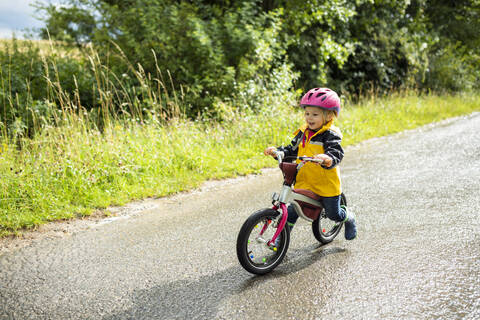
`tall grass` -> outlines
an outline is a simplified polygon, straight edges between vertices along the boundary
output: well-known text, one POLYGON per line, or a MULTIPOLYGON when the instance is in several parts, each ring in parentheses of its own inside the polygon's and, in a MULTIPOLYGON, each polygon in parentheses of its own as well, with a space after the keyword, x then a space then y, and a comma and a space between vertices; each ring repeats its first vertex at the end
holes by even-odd
MULTIPOLYGON (((134 199, 156 196, 162 196, 193 188, 208 179, 217 179, 255 172, 269 163, 259 152, 266 144, 280 141, 291 128, 284 120, 287 116, 271 119, 265 114, 239 113, 230 105, 219 103, 219 113, 223 113, 219 122, 187 120, 185 116, 182 88, 176 88, 168 72, 165 80, 158 66, 155 75, 147 74, 140 65, 128 64, 129 68, 124 74, 118 75, 101 63, 98 53, 92 49, 87 56, 88 66, 93 71, 98 108, 88 111, 82 104, 78 89, 71 92, 63 87, 58 67, 53 60, 43 59, 43 69, 48 99, 42 102, 45 112, 37 112, 33 98, 26 99, 28 114, 33 124, 30 136, 12 133, 4 129, 0 134, 0 235, 14 234, 25 228, 32 228, 48 221, 88 215, 98 208, 105 208, 110 205, 120 205, 134 199), (140 85, 135 87, 126 85, 132 75, 140 85)), ((10 94, 5 100, 12 106, 16 98, 10 94)), ((53 45, 50 52, 57 50, 53 45)))
POLYGON ((445 94, 441 95, 431 94, 420 94, 414 91, 406 91, 393 93, 385 97, 379 97, 374 95, 364 98, 359 102, 354 105, 347 106, 341 117, 339 124, 342 129, 344 136, 344 144, 348 145, 357 143, 370 138, 387 135, 406 130, 415 128, 419 126, 457 116, 468 114, 476 111, 480 111, 480 93, 476 92, 465 92, 453 95, 445 94))
MULTIPOLYGON (((291 107, 293 94, 286 94, 280 98, 272 96, 265 98, 265 107, 258 112, 238 111, 228 103, 218 103, 222 121, 199 120, 194 122, 183 117, 182 91, 174 90, 172 79, 162 79, 160 71, 154 76, 145 73, 140 65, 130 65, 130 71, 141 84, 139 91, 132 91, 125 86, 121 76, 115 75, 103 65, 93 50, 89 56, 90 66, 94 71, 101 109, 88 112, 82 105, 77 93, 64 91, 55 65, 54 72, 45 75, 50 98, 48 112, 38 115, 32 107, 31 112, 35 126, 31 137, 9 134, 3 129, 0 134, 0 236, 19 233, 26 228, 32 228, 49 221, 88 215, 95 210, 147 197, 159 197, 194 188, 209 179, 219 179, 257 172, 263 167, 276 165, 274 161, 262 155, 265 146, 289 143, 292 133, 302 122, 301 111, 291 107), (121 106, 120 114, 113 111, 121 106)), ((480 109, 479 101, 480 95, 476 93, 451 96, 421 95, 411 91, 380 98, 372 96, 355 105, 345 105, 338 123, 344 134, 344 145, 347 146, 369 138, 393 133, 445 118, 469 113, 480 109)), ((13 101, 16 97, 7 97, 6 101, 13 101)))
MULTIPOLYGON (((50 126, 62 126, 72 122, 82 122, 87 126, 101 129, 111 121, 126 120, 142 123, 146 120, 154 119, 165 122, 169 119, 181 117, 185 113, 183 100, 184 96, 182 87, 176 88, 168 70, 162 72, 157 64, 154 74, 146 73, 141 65, 130 63, 118 46, 111 55, 115 61, 123 60, 127 67, 123 70, 115 72, 102 61, 110 59, 110 54, 101 58, 99 52, 92 47, 87 47, 80 51, 60 46, 51 42, 38 43, 34 41, 26 42, 15 40, 11 42, 2 41, 4 48, 0 50, 0 60, 3 64, 0 68, 0 131, 11 139, 30 137, 50 126)), ((157 55, 152 50, 152 56, 157 55)))
MULTIPOLYGON (((289 143, 292 131, 301 123, 301 114, 287 105, 277 109, 277 116, 253 115, 237 118, 226 125, 175 119, 165 125, 151 121, 141 125, 111 120, 110 125, 101 132, 90 128, 81 121, 68 123, 58 127, 51 127, 40 132, 32 139, 24 140, 20 150, 5 137, 1 137, 0 166, 0 235, 15 233, 24 228, 32 228, 47 221, 91 214, 92 210, 113 205, 121 205, 131 200, 154 196, 158 197, 193 188, 209 179, 218 179, 256 172, 263 167, 275 165, 274 161, 260 154, 265 146, 289 143)), ((406 94, 366 101, 358 105, 350 105, 345 107, 337 124, 343 129, 345 146, 373 137, 392 133, 434 121, 479 110, 479 95, 445 96, 406 94)))
POLYGON ((281 142, 290 130, 290 123, 271 119, 251 119, 232 122, 227 129, 217 124, 196 123, 186 120, 173 121, 167 125, 152 124, 132 125, 113 123, 103 131, 86 130, 80 125, 67 125, 60 127, 53 127, 40 133, 33 139, 24 142, 21 151, 7 143, 3 145, 0 155, 0 196, 0 233, 6 234, 27 227, 32 227, 51 220, 69 218, 79 215, 88 215, 96 208, 104 208, 110 205, 120 205, 134 199, 166 195, 193 188, 208 179, 218 179, 255 172, 272 163, 259 154, 265 145, 281 142))

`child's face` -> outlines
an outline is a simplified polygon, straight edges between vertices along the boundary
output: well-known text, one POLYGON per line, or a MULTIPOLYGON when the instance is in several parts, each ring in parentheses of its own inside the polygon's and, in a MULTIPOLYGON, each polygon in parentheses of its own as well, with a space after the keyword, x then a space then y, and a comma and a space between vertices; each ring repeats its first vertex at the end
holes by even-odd
POLYGON ((320 108, 316 107, 314 107, 306 106, 305 109, 304 116, 309 129, 313 130, 317 130, 321 128, 324 124, 326 122, 324 118, 324 114, 320 108))

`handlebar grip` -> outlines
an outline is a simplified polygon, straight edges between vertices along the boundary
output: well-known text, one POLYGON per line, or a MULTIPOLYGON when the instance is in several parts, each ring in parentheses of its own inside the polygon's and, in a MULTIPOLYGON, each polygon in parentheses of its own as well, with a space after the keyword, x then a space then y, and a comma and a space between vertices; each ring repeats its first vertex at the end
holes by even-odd
POLYGON ((283 159, 285 157, 285 153, 282 151, 274 151, 274 153, 278 160, 279 159, 283 159))

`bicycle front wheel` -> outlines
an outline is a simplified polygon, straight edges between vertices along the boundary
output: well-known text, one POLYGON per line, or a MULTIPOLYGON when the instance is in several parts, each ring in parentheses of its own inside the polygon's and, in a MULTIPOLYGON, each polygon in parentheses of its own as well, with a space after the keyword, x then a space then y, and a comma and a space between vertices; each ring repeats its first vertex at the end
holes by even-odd
MULTIPOLYGON (((331 243, 338 234, 343 226, 343 222, 336 222, 329 219, 326 214, 324 209, 320 214, 317 219, 312 222, 312 230, 314 235, 317 240, 323 244, 331 243)), ((341 195, 340 204, 347 206, 346 196, 342 193, 341 195)))
POLYGON ((284 227, 277 239, 276 244, 269 246, 268 243, 273 237, 277 229, 280 218, 280 213, 272 209, 263 209, 252 214, 245 222, 241 228, 237 238, 237 253, 238 259, 243 268, 251 273, 260 275, 268 273, 281 263, 288 249, 290 239, 289 228, 284 227))

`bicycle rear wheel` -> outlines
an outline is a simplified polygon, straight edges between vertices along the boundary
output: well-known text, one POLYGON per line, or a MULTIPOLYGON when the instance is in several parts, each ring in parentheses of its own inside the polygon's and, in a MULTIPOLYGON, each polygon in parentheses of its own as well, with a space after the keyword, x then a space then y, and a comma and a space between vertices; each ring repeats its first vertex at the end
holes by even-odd
MULTIPOLYGON (((326 214, 324 209, 320 214, 317 219, 312 222, 312 230, 314 235, 317 240, 323 244, 331 243, 338 234, 343 226, 343 222, 336 222, 329 219, 326 214)), ((347 205, 346 197, 342 192, 341 196, 340 205, 347 205)))
POLYGON ((252 214, 245 222, 241 228, 237 238, 237 256, 240 263, 244 269, 251 273, 260 275, 265 274, 273 270, 283 260, 288 248, 290 239, 289 228, 284 227, 278 237, 277 245, 268 246, 268 242, 272 239, 277 229, 280 216, 278 211, 271 209, 263 209, 252 214))

